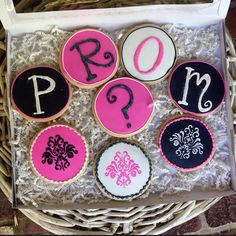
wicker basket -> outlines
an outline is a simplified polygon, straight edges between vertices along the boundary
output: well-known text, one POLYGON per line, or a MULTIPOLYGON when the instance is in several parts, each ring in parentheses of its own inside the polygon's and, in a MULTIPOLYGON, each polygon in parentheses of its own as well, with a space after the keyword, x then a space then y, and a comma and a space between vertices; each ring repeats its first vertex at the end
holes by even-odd
MULTIPOLYGON (((138 234, 161 234, 180 224, 185 222, 205 211, 218 201, 219 198, 200 201, 194 201, 165 204, 161 204, 153 206, 131 207, 131 208, 80 210, 53 210, 49 211, 33 210, 21 210, 25 215, 45 229, 56 234, 113 234, 125 234, 129 233, 138 234)), ((2 27, 0 30, 0 128, 1 132, 0 141, 0 187, 9 200, 12 201, 11 172, 11 153, 9 143, 9 132, 10 128, 7 110, 5 77, 6 69, 6 49, 4 41, 4 30, 2 27)), ((42 11, 65 9, 93 8, 105 6, 107 7, 116 6, 135 5, 151 3, 163 3, 167 1, 155 1, 139 0, 132 1, 112 0, 67 0, 52 0, 54 1, 47 0, 43 1, 39 0, 32 1, 28 0, 18 0, 16 6, 17 12, 42 11)), ((236 111, 236 106, 234 102, 236 94, 236 80, 236 55, 233 43, 229 34, 227 32, 227 55, 228 77, 231 84, 231 104, 235 113, 236 111)), ((184 2, 200 2, 193 0, 189 1, 185 0, 184 2)), ((236 124, 236 114, 234 114, 234 124, 236 124)), ((170 4, 175 1, 168 1, 170 4)))

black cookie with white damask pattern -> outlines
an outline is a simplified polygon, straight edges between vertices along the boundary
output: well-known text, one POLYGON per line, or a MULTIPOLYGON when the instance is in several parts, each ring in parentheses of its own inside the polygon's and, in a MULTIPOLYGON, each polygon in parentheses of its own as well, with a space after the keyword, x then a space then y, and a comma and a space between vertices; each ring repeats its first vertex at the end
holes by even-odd
POLYGON ((67 81, 60 72, 50 67, 41 66, 39 67, 33 67, 25 70, 16 76, 16 77, 13 81, 11 88, 11 100, 14 108, 25 118, 29 120, 40 121, 47 121, 52 120, 60 116, 67 108, 69 104, 71 95, 70 87, 67 81))
POLYGON ((184 116, 182 117, 175 118, 167 122, 162 128, 158 138, 158 145, 161 151, 163 159, 171 165, 178 169, 183 170, 193 170, 197 169, 206 164, 210 161, 213 155, 215 146, 215 142, 212 133, 205 123, 199 119, 191 117, 186 117, 184 116))
POLYGON ((196 60, 190 60, 192 61, 187 61, 177 66, 172 73, 172 75, 170 76, 168 88, 169 95, 175 105, 185 112, 192 114, 199 115, 205 115, 209 113, 214 112, 221 104, 224 98, 225 94, 225 83, 223 78, 219 71, 213 66, 205 62, 196 60))

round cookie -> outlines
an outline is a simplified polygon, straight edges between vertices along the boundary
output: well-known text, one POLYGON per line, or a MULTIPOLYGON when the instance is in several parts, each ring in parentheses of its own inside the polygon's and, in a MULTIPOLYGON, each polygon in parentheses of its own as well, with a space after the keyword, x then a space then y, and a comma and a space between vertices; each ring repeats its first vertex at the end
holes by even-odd
POLYGON ((60 66, 61 70, 68 80, 75 85, 84 88, 92 88, 100 85, 111 79, 116 72, 118 68, 118 51, 116 46, 114 42, 104 33, 98 30, 92 29, 84 29, 76 32, 66 41, 61 50, 60 57, 60 66))
POLYGON ((180 170, 185 171, 189 171, 197 169, 206 164, 210 161, 213 155, 215 147, 215 142, 212 133, 205 123, 201 120, 193 117, 181 116, 168 121, 162 128, 159 135, 157 142, 162 154, 163 159, 171 165, 180 170))
POLYGON ((113 136, 120 137, 125 137, 130 136, 142 131, 148 124, 151 120, 154 112, 153 97, 149 89, 143 84, 137 80, 126 77, 122 77, 110 81, 103 86, 97 94, 94 101, 93 108, 96 120, 106 132, 113 136))
POLYGON ((169 79, 168 90, 169 95, 174 104, 178 107, 185 112, 196 115, 205 115, 209 113, 213 112, 220 106, 223 101, 225 94, 225 83, 223 78, 219 71, 213 66, 206 62, 197 60, 191 60, 182 63, 175 68, 172 73, 169 79))
POLYGON ((175 45, 173 41, 169 35, 161 28, 154 24, 142 24, 131 29, 123 36, 120 49, 121 59, 124 68, 128 74, 135 78, 144 82, 155 82, 159 81, 167 76, 175 63, 176 57, 176 50, 175 45))
POLYGON ((70 101, 71 96, 71 92, 70 87, 66 79, 62 75, 61 73, 53 68, 43 66, 39 66, 26 69, 16 76, 12 83, 11 88, 11 101, 14 108, 26 119, 41 122, 52 120, 58 117, 64 113, 68 106, 70 101))
POLYGON ((100 151, 96 159, 94 169, 94 174, 96 182, 100 190, 108 197, 117 200, 129 200, 137 197, 144 193, 147 189, 151 181, 153 168, 152 163, 145 150, 137 144, 133 142, 127 141, 117 141, 110 144, 100 151))
POLYGON ((32 165, 33 171, 39 176, 45 180, 54 183, 65 183, 73 181, 77 179, 84 171, 87 165, 88 155, 87 145, 84 137, 75 130, 69 126, 61 124, 55 124, 44 129, 37 134, 34 138, 32 142, 30 147, 29 154, 30 161, 32 165))

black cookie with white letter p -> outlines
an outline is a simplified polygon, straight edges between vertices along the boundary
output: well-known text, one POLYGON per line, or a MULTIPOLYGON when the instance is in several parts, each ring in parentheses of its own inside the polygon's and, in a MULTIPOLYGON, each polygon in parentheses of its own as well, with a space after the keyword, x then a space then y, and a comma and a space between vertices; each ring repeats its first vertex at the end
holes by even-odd
POLYGON ((11 90, 11 101, 14 108, 26 119, 41 122, 52 120, 58 117, 64 113, 68 106, 70 101, 71 96, 71 92, 70 87, 67 81, 60 72, 52 68, 43 66, 33 67, 25 70, 16 76, 12 83, 11 90))
POLYGON ((213 112, 220 106, 223 101, 225 94, 225 85, 224 80, 221 74, 215 67, 208 63, 203 61, 195 60, 190 60, 192 61, 187 61, 177 66, 172 73, 169 79, 169 84, 168 89, 169 95, 175 105, 185 112, 196 115, 205 115, 213 112))

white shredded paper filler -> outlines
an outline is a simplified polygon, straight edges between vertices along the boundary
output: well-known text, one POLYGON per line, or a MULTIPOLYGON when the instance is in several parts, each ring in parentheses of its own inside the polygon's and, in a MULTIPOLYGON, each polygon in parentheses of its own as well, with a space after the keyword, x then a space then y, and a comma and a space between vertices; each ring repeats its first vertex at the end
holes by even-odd
MULTIPOLYGON (((31 122, 24 119, 19 114, 12 110, 12 117, 11 124, 14 130, 14 135, 12 143, 15 152, 16 188, 16 192, 17 200, 27 206, 37 206, 41 204, 57 205, 69 203, 80 203, 85 201, 89 203, 110 201, 97 189, 93 176, 93 171, 92 169, 95 157, 98 152, 112 137, 101 130, 94 120, 92 109, 92 100, 98 88, 89 90, 81 89, 71 85, 73 93, 72 101, 66 112, 56 120, 65 122, 77 129, 85 136, 90 147, 89 163, 83 176, 74 182, 66 185, 55 185, 44 181, 32 172, 29 161, 27 157, 27 153, 31 139, 35 134, 35 130, 39 130, 50 124, 31 122)), ((222 190, 229 189, 231 177, 230 173, 229 152, 227 129, 228 122, 226 104, 225 100, 216 113, 202 118, 208 124, 214 135, 216 143, 216 149, 213 159, 205 166, 195 171, 189 172, 183 172, 172 167, 161 159, 160 149, 157 149, 156 142, 157 132, 160 126, 171 116, 183 113, 177 108, 175 108, 167 94, 167 79, 154 85, 149 86, 154 96, 155 102, 155 114, 153 119, 147 129, 129 139, 137 141, 145 146, 150 155, 153 160, 154 168, 154 177, 149 188, 140 198, 146 198, 151 193, 155 193, 159 196, 163 196, 167 194, 173 194, 184 191, 190 191, 195 187, 199 187, 203 190, 207 189, 222 190)), ((22 70, 31 66, 42 65, 50 65, 59 69, 59 54, 61 46, 71 33, 55 27, 49 32, 36 32, 12 38, 10 51, 11 71, 11 79, 22 70)), ((220 46, 220 41, 217 26, 213 25, 202 28, 188 28, 183 25, 175 25, 169 24, 162 26, 172 37, 175 42, 177 50, 178 61, 187 60, 194 58, 202 59, 214 64, 217 68, 221 69, 220 59, 218 55, 220 46)), ((114 32, 105 32, 118 44, 122 35, 126 30, 122 29, 114 32)), ((115 77, 125 75, 121 65, 115 77)))

